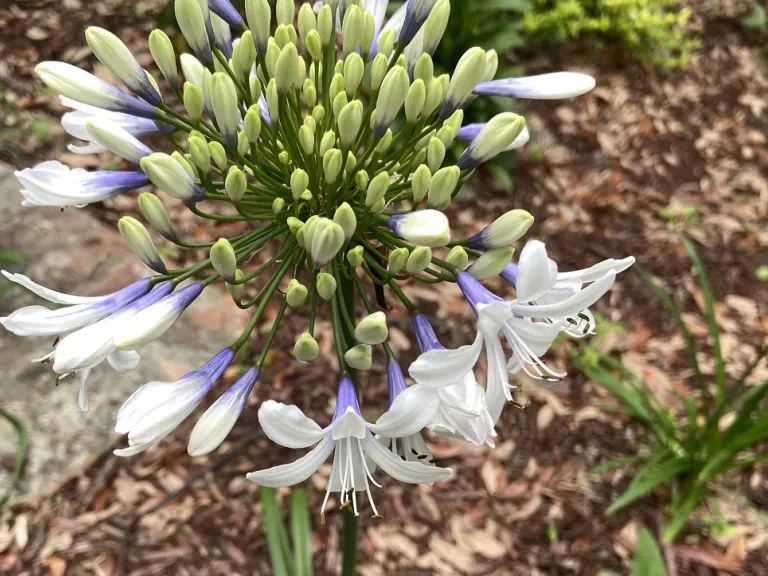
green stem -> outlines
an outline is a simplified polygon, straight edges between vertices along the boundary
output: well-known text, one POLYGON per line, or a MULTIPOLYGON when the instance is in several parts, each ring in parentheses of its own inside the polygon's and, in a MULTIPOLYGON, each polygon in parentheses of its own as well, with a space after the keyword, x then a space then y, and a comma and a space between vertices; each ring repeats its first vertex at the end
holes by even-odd
MULTIPOLYGON (((342 576, 354 576, 356 572, 358 540, 358 517, 349 511, 344 514, 343 537, 343 553, 342 576)), ((357 497, 354 492, 351 497, 357 497)))

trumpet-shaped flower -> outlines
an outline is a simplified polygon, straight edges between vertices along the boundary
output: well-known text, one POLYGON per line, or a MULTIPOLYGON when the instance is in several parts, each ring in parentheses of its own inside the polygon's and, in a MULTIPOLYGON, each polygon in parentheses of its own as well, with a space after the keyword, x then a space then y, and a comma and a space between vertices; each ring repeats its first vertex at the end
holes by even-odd
POLYGON ((137 189, 149 184, 151 180, 141 171, 97 171, 91 172, 78 168, 71 168, 57 161, 45 161, 31 168, 26 168, 14 173, 22 186, 22 206, 82 207, 90 203, 99 202, 125 192, 137 189))
POLYGON ((324 512, 331 492, 340 492, 343 507, 351 506, 357 516, 357 500, 350 492, 365 491, 374 513, 378 515, 371 494, 369 482, 379 486, 373 478, 369 459, 385 472, 399 481, 410 483, 429 483, 448 478, 450 470, 401 459, 376 440, 374 434, 389 438, 408 437, 420 430, 426 425, 429 412, 423 409, 431 394, 420 388, 413 387, 397 396, 390 409, 373 424, 366 422, 361 414, 354 386, 350 378, 344 376, 339 385, 336 409, 331 424, 324 428, 304 415, 300 408, 268 400, 259 409, 259 421, 267 436, 276 443, 289 448, 303 448, 318 445, 294 463, 277 466, 248 474, 248 479, 263 486, 274 487, 295 485, 309 478, 335 450, 336 452, 321 512, 324 512))
POLYGON ((131 395, 118 411, 115 432, 128 435, 128 448, 114 450, 114 454, 120 456, 131 456, 142 452, 160 441, 190 415, 200 402, 210 391, 234 358, 235 352, 230 348, 225 348, 201 368, 186 375, 174 382, 151 382, 144 385, 131 395))
POLYGON ((389 220, 389 226, 398 236, 417 245, 432 247, 439 247, 444 246, 450 241, 451 235, 449 221, 443 213, 437 210, 427 209, 400 215, 392 216, 389 220))

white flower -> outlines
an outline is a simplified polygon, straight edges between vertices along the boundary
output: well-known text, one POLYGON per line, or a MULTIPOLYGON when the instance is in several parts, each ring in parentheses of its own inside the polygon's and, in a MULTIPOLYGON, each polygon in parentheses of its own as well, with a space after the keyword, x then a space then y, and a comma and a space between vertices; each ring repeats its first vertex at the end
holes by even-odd
POLYGON ((353 382, 346 376, 340 383, 335 414, 330 425, 323 429, 298 408, 271 401, 264 402, 259 411, 259 422, 269 438, 280 445, 291 448, 303 448, 317 444, 311 451, 291 464, 281 465, 248 474, 248 479, 263 486, 274 487, 289 486, 302 482, 311 476, 335 450, 336 453, 321 512, 324 512, 331 492, 340 492, 343 507, 351 505, 357 515, 357 499, 350 495, 350 491, 366 491, 374 513, 378 515, 370 491, 369 481, 379 487, 373 477, 369 459, 385 472, 399 481, 410 483, 429 483, 448 478, 450 470, 402 460, 376 440, 375 435, 391 438, 410 436, 423 428, 427 422, 426 416, 431 416, 430 410, 423 409, 433 401, 433 395, 418 387, 412 387, 400 394, 390 409, 373 424, 367 423, 361 415, 353 382))
POLYGON ((404 214, 392 216, 389 220, 388 225, 396 235, 419 246, 436 247, 445 246, 450 240, 451 235, 449 222, 445 214, 437 210, 426 209, 404 214))

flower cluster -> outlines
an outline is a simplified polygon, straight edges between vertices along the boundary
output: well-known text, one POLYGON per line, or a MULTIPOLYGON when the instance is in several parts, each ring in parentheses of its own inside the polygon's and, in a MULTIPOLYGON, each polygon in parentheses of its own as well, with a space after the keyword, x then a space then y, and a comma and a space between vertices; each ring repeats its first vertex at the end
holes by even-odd
POLYGON ((304 481, 335 452, 326 496, 338 491, 342 506, 358 512, 357 490, 367 492, 374 513, 371 487, 377 467, 402 482, 427 483, 447 478, 451 470, 435 466, 421 431, 492 447, 503 406, 514 401, 510 376, 522 371, 538 379, 563 377, 541 359, 561 331, 577 339, 593 332, 595 321, 588 309, 634 260, 609 260, 582 271, 560 273, 541 242, 528 241, 513 265, 513 245, 527 232, 534 219, 524 210, 510 210, 470 239, 453 239, 445 212, 475 168, 502 152, 523 146, 529 138, 523 117, 502 113, 483 125, 462 125, 464 111, 479 95, 548 99, 578 96, 595 86, 590 76, 571 72, 497 80, 498 54, 470 47, 451 75, 436 73, 431 56, 445 31, 450 12, 450 0, 409 0, 385 23, 388 0, 327 0, 295 10, 294 0, 278 0, 274 15, 267 0, 246 0, 244 17, 226 0, 175 0, 176 18, 192 52, 176 56, 172 41, 159 29, 149 36, 149 49, 168 86, 164 90, 116 36, 100 28, 89 28, 85 37, 97 59, 128 89, 119 88, 64 62, 39 63, 36 73, 72 110, 61 118, 67 132, 84 143, 69 147, 77 155, 111 151, 135 166, 132 170, 90 172, 49 161, 17 173, 25 206, 82 206, 153 184, 169 196, 165 200, 208 220, 250 223, 245 233, 206 244, 189 243, 176 233, 161 197, 141 192, 137 203, 147 223, 165 240, 182 248, 209 249, 209 258, 183 269, 165 265, 146 226, 130 216, 120 219, 119 230, 128 245, 155 274, 112 294, 92 299, 50 291, 19 274, 4 275, 58 307, 30 306, 0 319, 5 328, 21 336, 56 336, 55 349, 46 356, 57 376, 80 375, 80 408, 88 410, 88 373, 105 360, 118 372, 134 369, 140 360, 137 350, 163 335, 207 286, 221 279, 238 306, 252 315, 243 336, 198 369, 174 382, 151 382, 138 389, 118 411, 116 431, 127 435, 128 446, 115 453, 129 457, 158 443, 197 408, 233 360, 274 300, 280 310, 257 360, 199 419, 188 442, 193 457, 215 451, 234 426, 259 376, 284 315, 308 310, 307 329, 295 339, 294 356, 307 363, 319 357, 315 321, 322 303, 329 309, 340 374, 336 411, 324 429, 295 407, 268 400, 259 409, 259 423, 270 439, 289 448, 316 447, 294 462, 247 475, 263 486, 285 486, 304 481), (473 344, 454 350, 443 348, 429 323, 400 287, 405 282, 455 282, 477 315, 479 332, 473 344), (370 301, 365 283, 375 286, 379 303, 389 293, 410 311, 421 355, 408 371, 415 384, 409 385, 388 341, 387 316, 370 301), (374 346, 386 354, 390 398, 387 410, 374 424, 363 419, 359 402, 358 373, 371 368, 374 346), (513 285, 516 297, 507 300, 489 291, 479 282, 500 275, 513 285), (150 149, 141 139, 166 134, 173 153, 150 149), (269 244, 275 245, 266 264, 252 270, 251 256, 269 244), (487 383, 479 385, 473 369, 484 350, 488 365, 487 383), (465 146, 456 164, 451 166, 445 151, 454 145, 465 146), (251 300, 244 297, 249 284, 259 289, 251 300), (357 320, 357 301, 369 312, 357 320))

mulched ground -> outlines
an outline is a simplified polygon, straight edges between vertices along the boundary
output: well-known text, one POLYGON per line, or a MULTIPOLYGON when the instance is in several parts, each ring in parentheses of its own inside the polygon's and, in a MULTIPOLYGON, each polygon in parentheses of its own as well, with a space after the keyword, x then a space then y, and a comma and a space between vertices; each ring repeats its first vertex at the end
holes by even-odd
MULTIPOLYGON (((768 330, 768 284, 755 278, 757 267, 768 262, 768 62, 761 47, 767 39, 745 32, 739 23, 747 4, 695 2, 692 29, 704 43, 686 70, 667 73, 646 69, 622 54, 577 46, 521 56, 529 72, 569 69, 588 70, 599 79, 591 95, 568 102, 521 102, 535 139, 520 155, 514 194, 500 193, 485 175, 477 175, 470 193, 452 209, 456 232, 474 232, 498 214, 513 207, 527 208, 538 218, 531 235, 543 239, 563 271, 631 253, 675 295, 698 342, 707 373, 706 329, 691 266, 675 235, 681 228, 694 239, 711 274, 730 378, 738 375, 766 342, 768 330)), ((412 488, 392 482, 374 495, 383 520, 361 517, 361 574, 596 574, 603 569, 627 574, 637 528, 644 524, 659 532, 664 525, 664 492, 608 519, 602 513, 630 479, 630 473, 615 472, 587 481, 584 475, 598 463, 636 449, 639 430, 630 422, 596 409, 609 401, 604 391, 572 370, 568 379, 552 386, 525 382, 525 394, 534 402, 528 411, 506 410, 495 451, 435 441, 432 448, 440 465, 451 466, 456 474, 440 486, 412 488)), ((184 424, 157 449, 126 462, 107 452, 42 496, 14 504, 0 516, 0 574, 64 574, 270 574, 256 488, 244 479, 245 472, 294 459, 298 454, 272 446, 254 424, 259 403, 268 398, 294 403, 320 420, 331 415, 335 370, 330 338, 322 338, 323 360, 309 367, 298 367, 287 355, 300 322, 283 330, 268 368, 227 446, 209 458, 189 459, 184 445, 193 421, 184 424)), ((82 32, 87 22, 108 27, 139 49, 162 2, 145 2, 136 10, 121 2, 64 0, 66 11, 51 9, 52 2, 40 1, 0 9, 0 105, 4 106, 0 159, 22 166, 53 157, 91 167, 92 159, 70 156, 56 118, 62 111, 29 75, 34 61, 51 58, 87 63, 82 32)), ((676 574, 768 574, 768 520, 760 510, 768 501, 768 480, 765 466, 719 484, 676 545, 663 550, 676 574)), ((619 355, 664 398, 687 388, 682 343, 668 316, 638 276, 628 272, 597 309, 616 325, 598 345, 619 355)), ((445 345, 457 345, 472 336, 472 316, 453 288, 410 288, 410 295, 437 321, 445 345)), ((341 513, 331 511, 324 526, 314 514, 315 569, 318 574, 335 574, 340 564, 341 513)), ((387 401, 381 365, 368 375, 362 405, 376 409, 387 401)), ((407 317, 394 321, 393 340, 405 365, 414 358, 407 317)), ((130 199, 118 198, 95 210, 108 222, 135 208, 130 199)), ((310 481, 312 510, 319 510, 329 465, 310 481)), ((183 215, 177 215, 179 229, 202 240, 213 232, 183 215)), ((555 362, 565 366, 565 348, 554 351, 555 362)), ((768 367, 763 364, 755 377, 766 378, 768 367)))

